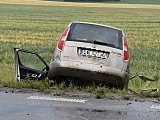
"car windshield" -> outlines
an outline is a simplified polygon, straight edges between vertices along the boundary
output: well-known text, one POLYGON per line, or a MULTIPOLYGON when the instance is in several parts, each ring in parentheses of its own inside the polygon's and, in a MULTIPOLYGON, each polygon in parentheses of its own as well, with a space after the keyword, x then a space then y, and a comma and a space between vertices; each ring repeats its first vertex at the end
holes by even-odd
POLYGON ((90 43, 103 45, 116 48, 122 49, 122 32, 119 30, 112 28, 98 25, 94 24, 78 23, 72 23, 69 35, 67 40, 74 41, 82 42, 86 42, 90 43))

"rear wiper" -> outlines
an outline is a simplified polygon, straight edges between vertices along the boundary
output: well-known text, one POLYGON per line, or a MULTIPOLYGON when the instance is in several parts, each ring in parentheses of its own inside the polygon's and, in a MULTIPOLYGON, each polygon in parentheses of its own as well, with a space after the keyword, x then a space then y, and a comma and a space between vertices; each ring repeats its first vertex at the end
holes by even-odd
POLYGON ((98 41, 96 41, 96 40, 92 42, 95 44, 105 45, 111 47, 117 47, 115 45, 102 42, 98 41))

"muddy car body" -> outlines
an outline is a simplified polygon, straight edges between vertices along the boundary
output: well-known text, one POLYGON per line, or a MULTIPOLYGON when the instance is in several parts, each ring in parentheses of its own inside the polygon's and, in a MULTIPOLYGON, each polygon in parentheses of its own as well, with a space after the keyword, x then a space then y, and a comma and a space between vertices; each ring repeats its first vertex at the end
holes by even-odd
POLYGON ((122 30, 112 27, 99 24, 90 23, 84 22, 71 22, 68 26, 64 31, 57 44, 50 62, 50 67, 45 62, 37 53, 22 49, 14 48, 15 58, 16 68, 15 66, 16 74, 16 79, 20 80, 28 77, 31 79, 37 79, 39 80, 44 79, 47 77, 54 80, 57 77, 63 77, 82 78, 87 81, 88 80, 94 81, 99 83, 104 82, 118 87, 123 88, 128 85, 129 77, 129 55, 127 43, 125 36, 122 30))
POLYGON ((50 68, 49 73, 52 77, 56 77, 61 76, 70 77, 83 78, 87 80, 91 80, 101 82, 106 82, 106 83, 122 87, 122 88, 128 84, 129 76, 129 55, 127 43, 126 39, 122 30, 112 27, 98 24, 82 22, 73 22, 68 25, 68 26, 63 33, 56 47, 52 58, 50 64, 50 68))

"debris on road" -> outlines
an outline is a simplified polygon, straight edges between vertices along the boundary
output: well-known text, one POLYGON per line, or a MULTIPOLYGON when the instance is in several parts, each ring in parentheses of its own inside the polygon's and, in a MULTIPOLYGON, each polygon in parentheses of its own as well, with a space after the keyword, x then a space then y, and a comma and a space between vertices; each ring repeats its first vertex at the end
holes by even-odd
MULTIPOLYGON (((160 92, 159 89, 155 88, 151 89, 139 90, 141 91, 136 92, 129 88, 128 89, 129 91, 137 95, 143 95, 145 93, 149 94, 152 93, 156 93, 160 92)), ((130 76, 130 80, 134 79, 135 77, 139 77, 142 82, 144 82, 148 81, 155 82, 159 80, 157 79, 151 79, 142 75, 141 71, 140 73, 138 73, 134 75, 131 77, 130 76)))
POLYGON ((150 81, 158 81, 158 79, 151 79, 146 77, 142 75, 141 71, 140 73, 138 73, 134 75, 131 77, 130 76, 130 80, 131 80, 136 77, 139 77, 143 82, 150 81))

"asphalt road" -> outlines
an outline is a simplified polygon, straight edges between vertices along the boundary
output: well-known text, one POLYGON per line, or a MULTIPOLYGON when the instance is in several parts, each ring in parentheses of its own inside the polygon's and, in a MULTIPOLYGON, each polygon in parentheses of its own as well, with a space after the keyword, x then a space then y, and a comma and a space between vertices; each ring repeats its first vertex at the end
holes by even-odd
POLYGON ((138 100, 131 100, 113 99, 115 100, 109 99, 96 99, 88 97, 83 97, 83 95, 79 96, 78 95, 68 96, 59 96, 47 95, 36 92, 32 93, 16 93, 12 91, 8 92, 4 91, 0 91, 0 120, 125 120, 159 120, 160 118, 160 100, 158 99, 145 100, 141 99, 137 101, 138 100))

